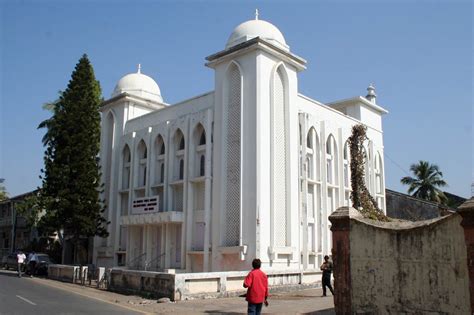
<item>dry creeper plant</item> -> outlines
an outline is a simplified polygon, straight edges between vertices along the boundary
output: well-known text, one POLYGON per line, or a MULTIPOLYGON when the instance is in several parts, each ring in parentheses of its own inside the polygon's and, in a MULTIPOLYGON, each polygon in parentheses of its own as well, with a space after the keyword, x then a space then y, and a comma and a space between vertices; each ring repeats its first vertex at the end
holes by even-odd
POLYGON ((367 157, 363 149, 363 144, 366 139, 366 126, 358 124, 352 127, 352 134, 349 139, 350 153, 351 158, 350 162, 351 176, 351 185, 352 189, 351 196, 353 207, 360 211, 364 217, 380 221, 389 221, 389 219, 378 207, 376 202, 369 192, 366 186, 365 187, 364 176, 365 170, 364 169, 365 161, 367 157))

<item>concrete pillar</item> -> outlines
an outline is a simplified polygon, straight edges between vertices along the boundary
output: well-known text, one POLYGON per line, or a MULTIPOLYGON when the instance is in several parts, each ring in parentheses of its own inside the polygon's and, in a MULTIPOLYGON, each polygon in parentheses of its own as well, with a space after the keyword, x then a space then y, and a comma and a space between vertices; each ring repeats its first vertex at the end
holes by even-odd
POLYGON ((206 140, 205 163, 205 189, 204 212, 205 231, 204 234, 204 245, 203 268, 203 272, 209 272, 209 254, 211 227, 210 220, 211 222, 211 193, 212 187, 211 176, 212 158, 211 154, 212 152, 211 148, 212 142, 212 118, 213 112, 209 109, 207 110, 206 129, 206 140))
POLYGON ((350 260, 350 214, 358 211, 350 207, 340 207, 328 217, 332 225, 331 227, 333 244, 332 245, 332 257, 334 265, 334 292, 335 290, 334 300, 335 310, 336 314, 352 314, 352 294, 350 260))
POLYGON ((325 255, 330 251, 329 244, 329 235, 327 217, 328 219, 328 188, 327 184, 326 149, 326 140, 327 142, 326 127, 327 125, 325 121, 322 121, 320 125, 320 161, 321 183, 321 198, 322 218, 322 222, 318 222, 321 226, 322 230, 322 235, 323 239, 322 246, 323 255, 325 255))
MULTIPOLYGON (((301 160, 302 174, 302 199, 300 205, 301 208, 299 222, 299 226, 302 230, 302 242, 301 246, 303 255, 302 265, 303 263, 303 270, 308 269, 308 226, 308 192, 307 171, 311 166, 306 163, 307 153, 307 139, 308 131, 306 125, 306 121, 307 119, 304 114, 300 114, 301 133, 300 137, 302 143, 300 143, 302 152, 300 162, 301 160), (300 220, 302 220, 302 224, 300 224, 300 220)), ((315 158, 315 154, 316 150, 315 146, 314 139, 312 139, 313 143, 313 158, 315 158)))
POLYGON ((461 226, 463 227, 464 231, 465 240, 467 253, 467 263, 469 278, 470 300, 471 310, 474 314, 474 197, 472 197, 464 203, 458 208, 458 212, 462 217, 461 226))

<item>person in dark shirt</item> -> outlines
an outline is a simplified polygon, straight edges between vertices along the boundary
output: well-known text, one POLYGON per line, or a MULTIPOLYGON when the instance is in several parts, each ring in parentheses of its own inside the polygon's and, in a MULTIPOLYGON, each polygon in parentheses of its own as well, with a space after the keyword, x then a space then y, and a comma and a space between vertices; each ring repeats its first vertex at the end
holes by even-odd
POLYGON ((260 259, 253 259, 252 264, 253 269, 246 277, 243 285, 247 290, 246 299, 248 303, 248 314, 254 314, 256 315, 261 314, 262 304, 264 303, 266 307, 268 304, 267 300, 268 294, 268 281, 267 276, 264 272, 260 270, 261 264, 260 259))
POLYGON ((326 287, 328 287, 332 294, 333 295, 334 295, 334 291, 331 284, 331 274, 333 269, 333 265, 331 261, 329 261, 329 257, 330 256, 326 255, 324 257, 324 261, 320 268, 323 272, 322 275, 322 280, 323 296, 326 296, 326 287))

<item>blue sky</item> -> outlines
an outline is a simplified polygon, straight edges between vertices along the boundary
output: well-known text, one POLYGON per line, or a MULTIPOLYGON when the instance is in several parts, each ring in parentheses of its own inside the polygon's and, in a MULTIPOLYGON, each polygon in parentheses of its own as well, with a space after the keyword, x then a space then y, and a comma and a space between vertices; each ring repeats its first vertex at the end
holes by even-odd
POLYGON ((230 34, 235 26, 253 17, 255 8, 259 8, 260 18, 271 22, 281 30, 292 52, 308 60, 308 68, 299 75, 300 92, 323 103, 364 94, 370 81, 375 83, 378 96, 377 102, 391 112, 384 119, 386 188, 407 192, 399 182, 415 161, 426 160, 439 165, 449 186, 448 191, 466 197, 471 195, 473 148, 472 125, 473 119, 472 104, 473 8, 470 1, 352 1, 0 1, 0 178, 4 178, 9 195, 17 195, 34 189, 41 183, 38 177, 43 166, 43 149, 41 141, 44 131, 35 127, 50 114, 42 109, 42 104, 56 99, 58 91, 65 88, 76 63, 83 53, 88 53, 105 98, 109 98, 116 83, 126 73, 135 72, 137 63, 142 63, 142 72, 154 78, 160 86, 165 101, 171 104, 213 89, 213 71, 204 66, 205 57, 223 49, 230 34))

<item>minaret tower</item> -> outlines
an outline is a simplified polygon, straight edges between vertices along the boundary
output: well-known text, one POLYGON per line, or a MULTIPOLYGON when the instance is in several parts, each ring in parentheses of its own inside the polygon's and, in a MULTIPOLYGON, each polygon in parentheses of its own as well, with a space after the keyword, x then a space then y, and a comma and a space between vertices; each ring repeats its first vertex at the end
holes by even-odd
POLYGON ((297 73, 305 69, 306 61, 292 53, 281 32, 272 24, 261 19, 257 9, 254 18, 237 26, 230 35, 224 50, 207 57, 207 65, 215 70, 214 164, 213 173, 212 270, 247 270, 254 257, 260 258, 265 268, 276 268, 291 265, 298 266, 299 258, 298 212, 289 209, 298 209, 298 168, 294 165, 298 165, 298 123, 296 110, 297 90, 297 73), (218 265, 220 260, 227 262, 218 265))
POLYGON ((109 237, 105 239, 99 238, 94 239, 94 256, 93 261, 102 266, 117 266, 117 252, 121 251, 119 242, 120 228, 120 204, 118 194, 119 190, 125 190, 117 183, 122 182, 113 177, 121 175, 119 164, 120 157, 124 148, 121 145, 120 139, 122 139, 127 121, 153 111, 166 107, 162 97, 160 89, 156 82, 150 77, 141 73, 141 65, 138 63, 137 72, 128 74, 121 78, 115 87, 110 99, 103 102, 100 109, 101 113, 101 138, 100 159, 104 189, 101 198, 105 201, 107 208, 105 216, 111 222, 108 226, 109 237))

